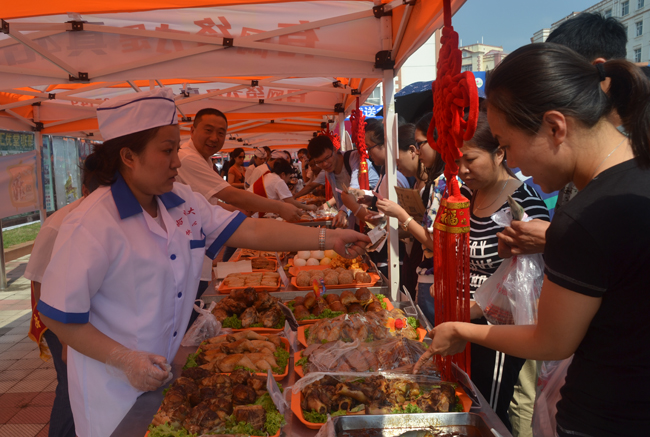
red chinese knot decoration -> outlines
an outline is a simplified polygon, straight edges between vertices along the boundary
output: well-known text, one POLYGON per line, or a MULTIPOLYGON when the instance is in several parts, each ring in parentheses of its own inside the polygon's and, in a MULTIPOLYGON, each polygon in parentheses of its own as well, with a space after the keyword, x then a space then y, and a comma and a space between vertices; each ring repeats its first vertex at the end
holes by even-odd
POLYGON ((368 166, 367 162, 368 156, 367 147, 365 141, 365 116, 359 106, 360 102, 358 97, 356 100, 356 109, 353 110, 350 116, 351 127, 352 131, 352 139, 356 146, 360 157, 359 172, 359 183, 360 189, 368 190, 369 188, 368 166))
MULTIPOLYGON (((462 55, 458 47, 459 37, 451 25, 451 11, 450 0, 444 0, 444 25, 441 39, 442 45, 437 66, 437 80, 432 84, 434 108, 432 118, 427 135, 428 142, 442 157, 445 163, 446 188, 434 224, 434 290, 435 324, 451 321, 470 322, 469 307, 470 300, 469 287, 469 263, 470 259, 469 242, 470 222, 469 201, 461 193, 457 182, 458 166, 455 161, 463 155, 460 149, 465 141, 470 140, 474 135, 478 117, 478 92, 473 74, 469 72, 460 73, 462 55), (464 120, 465 108, 469 108, 468 120, 464 120), (434 142, 434 131, 439 137, 434 142)), ((455 363, 463 370, 470 374, 470 355, 469 343, 465 351, 453 356, 437 357, 443 378, 452 380, 451 364, 455 363)))

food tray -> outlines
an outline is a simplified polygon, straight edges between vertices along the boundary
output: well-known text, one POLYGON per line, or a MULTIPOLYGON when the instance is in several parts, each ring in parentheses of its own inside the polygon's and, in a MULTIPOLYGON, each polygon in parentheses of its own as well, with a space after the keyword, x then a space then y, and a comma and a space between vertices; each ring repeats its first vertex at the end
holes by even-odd
MULTIPOLYGON (((380 281, 380 276, 375 273, 367 273, 371 278, 371 282, 367 283, 342 284, 336 285, 325 285, 326 289, 347 289, 354 288, 371 287, 380 281)), ((303 291, 310 290, 314 289, 312 285, 306 286, 297 286, 297 279, 295 276, 291 278, 291 284, 297 289, 303 291)))
MULTIPOLYGON (((306 341, 305 330, 311 326, 305 325, 303 325, 298 327, 297 334, 297 338, 300 343, 304 346, 307 347, 309 346, 306 341)), ((417 328, 416 330, 419 335, 418 340, 418 341, 422 342, 426 336, 427 332, 425 329, 421 328, 417 328)))
MULTIPOLYGON (((320 270, 324 270, 328 268, 331 268, 330 265, 319 265, 307 266, 297 267, 293 265, 293 258, 290 258, 287 263, 288 267, 289 265, 288 273, 293 276, 297 276, 297 274, 301 271, 320 270)), ((364 265, 362 270, 368 272, 368 266, 364 265)))
POLYGON ((336 437, 376 436, 389 437, 398 437, 409 431, 429 431, 431 435, 436 435, 440 432, 446 435, 458 435, 476 437, 494 437, 497 433, 493 433, 483 417, 477 414, 465 412, 459 413, 426 413, 403 415, 347 416, 332 418, 336 437))
MULTIPOLYGON (((271 437, 280 437, 282 430, 282 426, 278 431, 277 433, 272 436, 268 436, 271 437)), ((148 437, 150 433, 150 432, 148 429, 144 437, 148 437)), ((156 413, 157 414, 160 410, 160 406, 159 408, 156 413)))
MULTIPOLYGON (((242 290, 248 288, 252 288, 256 291, 265 291, 270 292, 279 290, 282 284, 281 277, 278 277, 277 286, 251 286, 233 287, 229 287, 225 285, 225 281, 222 281, 217 290, 219 294, 229 294, 234 290, 242 290)), ((246 275, 246 273, 242 273, 241 275, 246 275)))
MULTIPOLYGON (((367 415, 363 412, 357 413, 352 413, 346 416, 339 416, 334 419, 340 419, 346 417, 350 419, 357 418, 362 418, 375 419, 377 423, 383 424, 394 423, 401 423, 403 427, 404 424, 410 421, 412 416, 431 416, 458 415, 467 414, 472 406, 472 401, 460 386, 456 388, 455 392, 463 405, 463 411, 466 413, 426 413, 404 414, 374 415, 367 415), (395 421, 389 422, 385 420, 392 417, 395 421)), ((309 422, 304 418, 301 406, 302 396, 302 392, 292 393, 291 400, 291 409, 294 414, 307 428, 317 430, 322 427, 325 423, 315 423, 309 422)), ((421 427, 428 427, 433 426, 430 419, 427 425, 421 427)), ((406 430, 401 433, 393 434, 396 436, 403 434, 406 430)), ((386 434, 378 434, 378 436, 383 436, 386 434)), ((387 425, 379 425, 380 428, 387 425)), ((369 436, 375 435, 373 434, 366 434, 369 436)), ((342 434, 336 433, 337 436, 342 434)))
POLYGON ((266 251, 262 251, 246 249, 240 249, 236 257, 236 261, 247 260, 261 256, 270 259, 276 259, 277 252, 266 251))
POLYGON ((283 331, 284 329, 285 328, 279 329, 271 328, 255 327, 253 328, 242 328, 238 329, 230 328, 234 332, 251 331, 256 332, 260 334, 277 334, 283 331))
MULTIPOLYGON (((318 319, 297 320, 299 326, 300 325, 312 325, 324 319, 320 318, 318 319)), ((393 310, 394 308, 393 304, 386 298, 382 299, 386 304, 386 310, 389 311, 393 310)))
MULTIPOLYGON (((288 374, 289 366, 289 360, 286 367, 284 372, 281 374, 273 374, 273 376, 276 381, 280 381, 284 379, 288 374)), ((286 338, 282 337, 280 337, 280 339, 286 350, 290 353, 291 351, 289 342, 286 338)), ((257 372, 254 374, 261 376, 267 376, 267 373, 257 373, 257 372)), ((200 345, 197 350, 200 349, 200 345)), ((217 373, 222 373, 220 372, 214 372, 217 373)), ((228 373, 223 373, 226 374, 230 374, 228 373)))

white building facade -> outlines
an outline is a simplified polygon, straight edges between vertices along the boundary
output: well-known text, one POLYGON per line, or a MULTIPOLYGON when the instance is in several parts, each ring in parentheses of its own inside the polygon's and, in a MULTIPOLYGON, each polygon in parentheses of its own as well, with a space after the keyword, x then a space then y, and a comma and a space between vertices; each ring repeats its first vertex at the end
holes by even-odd
MULTIPOLYGON (((628 40, 626 49, 627 53, 627 59, 633 62, 643 62, 647 63, 650 59, 650 0, 604 0, 584 10, 583 12, 600 13, 606 17, 615 17, 625 26, 628 40)), ((581 12, 575 12, 552 24, 551 29, 543 29, 535 33, 530 42, 544 42, 550 33, 565 21, 574 17, 581 12)))
POLYGON ((459 47, 462 53, 461 71, 475 71, 489 71, 494 69, 507 55, 501 46, 494 46, 478 43, 470 45, 459 47))

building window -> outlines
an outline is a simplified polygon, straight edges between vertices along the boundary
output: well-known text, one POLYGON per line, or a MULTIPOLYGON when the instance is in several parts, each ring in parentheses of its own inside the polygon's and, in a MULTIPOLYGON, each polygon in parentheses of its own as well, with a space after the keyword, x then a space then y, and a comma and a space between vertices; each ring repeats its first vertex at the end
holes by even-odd
POLYGON ((644 0, 638 0, 638 3, 637 8, 639 9, 644 7, 644 0))
POLYGON ((610 9, 612 8, 608 9, 604 12, 604 16, 605 18, 609 18, 612 17, 612 9, 610 9))
POLYGON ((629 14, 629 0, 621 3, 621 16, 625 16, 629 14))
POLYGON ((643 33, 643 21, 640 21, 635 23, 636 27, 636 35, 637 37, 642 35, 643 33))
POLYGON ((470 71, 472 71, 472 65, 470 64, 466 64, 468 65, 462 65, 461 68, 461 72, 470 71))
POLYGON ((627 39, 628 31, 628 26, 624 26, 624 29, 626 37, 627 39))
POLYGON ((634 49, 634 62, 641 62, 641 48, 636 48, 638 49, 634 49))

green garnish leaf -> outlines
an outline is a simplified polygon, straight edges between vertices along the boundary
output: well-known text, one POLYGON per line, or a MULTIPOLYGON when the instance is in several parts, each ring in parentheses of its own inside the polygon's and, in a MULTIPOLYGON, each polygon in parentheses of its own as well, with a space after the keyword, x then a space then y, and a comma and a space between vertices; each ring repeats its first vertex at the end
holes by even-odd
POLYGON ((196 437, 198 434, 190 434, 186 429, 182 428, 176 429, 168 423, 166 423, 156 426, 150 424, 148 428, 149 432, 149 437, 196 437))
POLYGON ((377 294, 376 297, 380 304, 383 309, 387 309, 387 303, 383 300, 387 297, 385 295, 381 294, 377 294))
POLYGON ((286 306, 293 312, 295 309, 295 301, 292 300, 285 303, 285 307, 286 306))
POLYGON ((282 346, 277 348, 273 355, 278 365, 279 366, 271 368, 274 374, 284 374, 288 364, 290 355, 288 351, 282 346))
POLYGON ((223 322, 222 323, 222 327, 224 328, 241 329, 242 325, 241 321, 237 315, 233 314, 232 316, 225 318, 223 322))
POLYGON ((303 366, 307 364, 308 364, 308 357, 304 356, 298 360, 295 365, 298 366, 303 366))
POLYGON ((202 349, 199 348, 196 353, 190 354, 188 356, 186 360, 186 363, 183 369, 198 367, 198 364, 196 360, 199 355, 203 352, 202 349))
POLYGON ((407 323, 414 329, 418 329, 416 328, 420 327, 420 322, 414 317, 407 317, 407 323))
POLYGON ((306 339, 309 338, 310 328, 306 328, 304 332, 305 333, 305 337, 306 339))
POLYGON ((312 410, 308 412, 304 410, 303 411, 303 416, 308 422, 313 423, 325 423, 327 420, 327 416, 328 415, 319 413, 314 410, 312 410))
POLYGON ((303 317, 297 320, 308 320, 319 319, 334 318, 339 316, 343 314, 343 312, 341 311, 332 311, 331 309, 327 308, 318 315, 318 316, 311 314, 309 316, 303 317))
POLYGON ((332 417, 342 416, 347 415, 347 411, 345 410, 340 410, 333 412, 329 415, 332 417))

